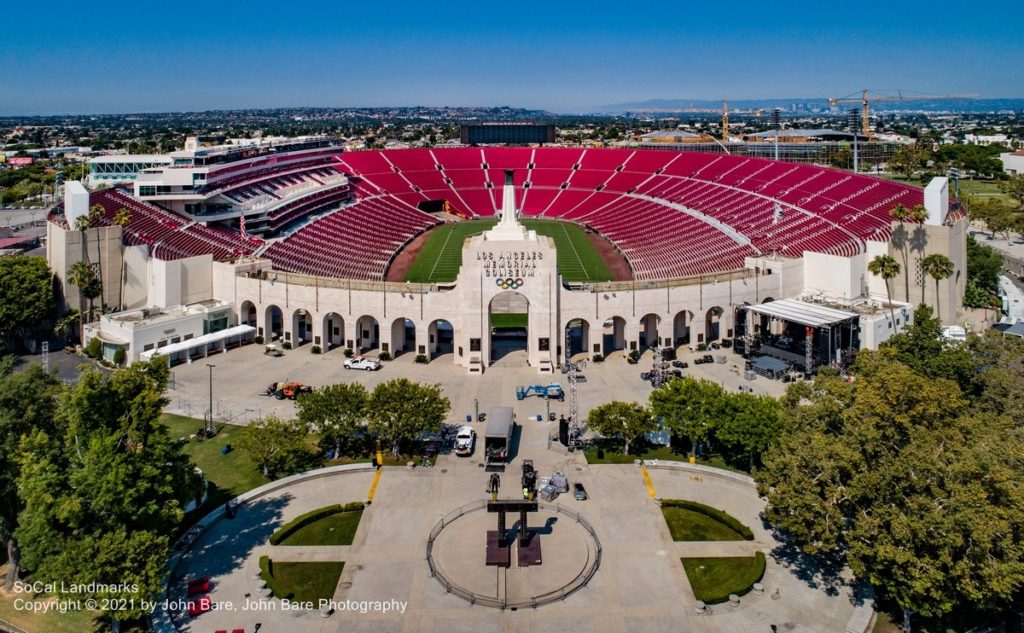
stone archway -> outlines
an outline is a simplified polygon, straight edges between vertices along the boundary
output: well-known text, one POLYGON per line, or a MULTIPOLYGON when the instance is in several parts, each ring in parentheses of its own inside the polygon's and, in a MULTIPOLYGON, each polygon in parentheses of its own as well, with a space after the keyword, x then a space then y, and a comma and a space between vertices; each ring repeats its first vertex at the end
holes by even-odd
MULTIPOLYGON (((511 290, 505 290, 494 295, 488 305, 489 339, 490 343, 489 358, 489 365, 507 357, 511 360, 521 352, 528 356, 529 346, 529 301, 524 294, 511 290)), ((522 364, 527 364, 528 360, 524 357, 522 364)))
POLYGON ((284 322, 282 309, 275 305, 271 305, 266 308, 264 321, 265 339, 268 343, 282 338, 284 331, 284 322))
POLYGON ((344 338, 345 334, 344 327, 344 320, 342 316, 334 311, 324 316, 323 321, 322 348, 325 352, 329 350, 340 346, 344 346, 344 338))
POLYGON ((448 321, 439 319, 431 322, 428 326, 428 346, 425 352, 416 352, 423 353, 431 360, 443 354, 450 354, 454 352, 454 329, 452 324, 448 321))
POLYGON ((624 318, 616 316, 604 321, 602 328, 602 350, 605 357, 615 352, 624 350, 626 345, 625 336, 625 332, 626 322, 624 318))
MULTIPOLYGON (((570 359, 580 355, 587 357, 591 354, 590 335, 590 325, 588 321, 581 318, 569 320, 565 328, 565 343, 570 359)), ((595 352, 599 353, 600 347, 595 352)))
POLYGON ((675 348, 691 344, 691 332, 694 316, 692 312, 688 310, 682 310, 676 314, 673 320, 673 339, 675 348))
POLYGON ((356 327, 356 346, 358 353, 364 353, 369 350, 376 349, 379 345, 380 337, 378 320, 373 317, 368 315, 364 315, 357 320, 356 327))
POLYGON ((721 321, 724 310, 718 306, 714 306, 707 311, 705 321, 705 328, 704 343, 708 344, 721 338, 721 321))
POLYGON ((390 354, 394 357, 406 352, 416 352, 416 327, 414 322, 410 319, 401 317, 394 320, 391 325, 391 333, 390 354))
POLYGON ((246 300, 241 303, 239 314, 238 323, 241 325, 249 325, 253 327, 257 327, 257 310, 255 304, 251 301, 246 300))
POLYGON ((293 312, 292 319, 291 340, 293 347, 298 347, 311 340, 312 334, 312 316, 306 309, 300 308, 293 312))
POLYGON ((659 330, 660 320, 660 316, 651 312, 640 319, 639 339, 639 346, 641 350, 655 346, 660 344, 659 330))

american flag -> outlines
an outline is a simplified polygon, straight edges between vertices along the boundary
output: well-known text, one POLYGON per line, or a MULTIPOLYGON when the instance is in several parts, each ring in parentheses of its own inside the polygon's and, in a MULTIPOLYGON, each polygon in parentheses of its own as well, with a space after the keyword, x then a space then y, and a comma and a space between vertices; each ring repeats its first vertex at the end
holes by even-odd
POLYGON ((245 238, 247 237, 245 225, 245 219, 244 212, 240 217, 240 232, 242 237, 245 238))

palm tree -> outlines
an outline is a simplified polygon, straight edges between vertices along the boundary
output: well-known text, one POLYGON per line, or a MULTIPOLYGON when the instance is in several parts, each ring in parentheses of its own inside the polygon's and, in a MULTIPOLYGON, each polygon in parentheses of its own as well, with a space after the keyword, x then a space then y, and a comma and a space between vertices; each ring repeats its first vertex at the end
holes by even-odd
POLYGON ((905 224, 909 219, 909 211, 903 204, 896 204, 889 211, 890 218, 901 223, 898 232, 894 232, 892 241, 895 246, 901 250, 903 261, 903 270, 906 271, 905 280, 905 297, 907 302, 910 302, 909 291, 909 276, 908 253, 907 249, 908 239, 907 230, 905 224))
POLYGON ((80 320, 82 316, 80 311, 72 308, 56 321, 53 331, 54 335, 60 339, 66 342, 70 341, 73 337, 76 327, 76 322, 80 320))
MULTIPOLYGON (((104 209, 100 204, 95 204, 90 206, 88 213, 89 223, 91 227, 95 227, 102 218, 104 214, 104 209)), ((99 279, 103 281, 103 275, 101 251, 101 235, 98 231, 96 236, 97 252, 97 260, 99 279)), ((101 305, 106 304, 101 292, 101 305)))
POLYGON ((123 295, 125 276, 125 266, 124 257, 125 251, 124 247, 123 230, 131 221, 131 216, 129 211, 122 207, 117 210, 113 219, 114 224, 122 227, 122 237, 120 241, 121 267, 120 265, 118 308, 120 310, 123 306, 123 295))
POLYGON ((947 256, 940 254, 932 254, 925 257, 922 261, 922 272, 934 278, 936 286, 936 315, 941 323, 941 316, 939 296, 939 282, 952 276, 955 270, 954 262, 947 256))
MULTIPOLYGON (((927 245, 927 234, 922 224, 927 220, 928 214, 926 208, 922 205, 916 205, 907 211, 907 216, 908 220, 916 225, 913 234, 909 239, 907 245, 909 250, 917 251, 920 254, 917 260, 919 267, 925 256, 925 252, 927 245)), ((921 271, 921 304, 925 304, 925 278, 926 274, 922 266, 921 271)), ((909 294, 906 301, 910 301, 909 294)))
POLYGON ((96 268, 92 264, 80 260, 71 265, 68 270, 68 282, 79 288, 80 298, 88 299, 89 307, 87 317, 81 319, 81 341, 84 342, 84 326, 87 318, 91 320, 94 310, 94 300, 102 294, 102 281, 97 275, 96 268))
POLYGON ((881 277, 885 283, 894 331, 898 331, 892 301, 890 285, 890 280, 896 277, 900 274, 900 264, 892 257, 888 255, 877 255, 868 265, 868 269, 873 275, 881 277))

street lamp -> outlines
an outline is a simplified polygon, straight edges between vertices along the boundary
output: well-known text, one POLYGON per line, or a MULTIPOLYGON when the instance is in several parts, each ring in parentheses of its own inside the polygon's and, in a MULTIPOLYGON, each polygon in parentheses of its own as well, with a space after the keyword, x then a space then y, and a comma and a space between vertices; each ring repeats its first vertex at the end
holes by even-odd
POLYGON ((215 365, 207 363, 206 365, 209 369, 209 407, 206 422, 206 431, 207 437, 211 435, 213 428, 213 370, 215 365))

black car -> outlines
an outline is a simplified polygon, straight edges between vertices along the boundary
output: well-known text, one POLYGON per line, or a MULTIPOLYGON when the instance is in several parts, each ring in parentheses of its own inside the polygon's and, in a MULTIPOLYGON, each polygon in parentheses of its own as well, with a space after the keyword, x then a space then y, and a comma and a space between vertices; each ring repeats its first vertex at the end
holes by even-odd
POLYGON ((584 487, 581 483, 577 482, 573 484, 573 486, 575 499, 579 501, 584 501, 588 499, 587 493, 584 487))
POLYGON ((676 360, 671 363, 673 367, 678 368, 684 369, 689 367, 688 363, 683 361, 677 360, 676 360))

